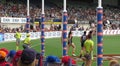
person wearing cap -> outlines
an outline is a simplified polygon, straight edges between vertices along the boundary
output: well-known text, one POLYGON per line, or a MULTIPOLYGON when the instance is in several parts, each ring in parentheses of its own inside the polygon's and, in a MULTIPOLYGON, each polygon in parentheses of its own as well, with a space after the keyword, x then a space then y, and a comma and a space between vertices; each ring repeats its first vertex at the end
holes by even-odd
POLYGON ((31 40, 29 32, 26 36, 26 37, 23 42, 24 43, 23 46, 24 50, 26 48, 30 48, 31 40))
POLYGON ((14 36, 16 39, 16 52, 19 48, 21 35, 20 30, 20 29, 17 29, 17 30, 14 36))
POLYGON ((8 49, 4 48, 1 48, 0 51, 4 51, 7 55, 9 53, 8 49))
POLYGON ((7 52, 2 50, 0 50, 0 66, 14 66, 10 63, 5 61, 5 59, 7 56, 7 52))
POLYGON ((27 49, 24 49, 19 60, 18 61, 17 65, 20 66, 35 66, 36 56, 36 51, 30 48, 25 48, 27 49))
POLYGON ((5 60, 8 62, 12 63, 12 61, 16 53, 16 51, 14 50, 10 50, 10 51, 7 56, 5 60))

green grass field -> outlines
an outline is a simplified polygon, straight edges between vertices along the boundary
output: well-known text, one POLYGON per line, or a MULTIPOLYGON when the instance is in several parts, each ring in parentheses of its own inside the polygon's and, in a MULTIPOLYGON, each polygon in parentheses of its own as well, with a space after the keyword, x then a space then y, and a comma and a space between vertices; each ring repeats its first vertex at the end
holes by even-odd
MULTIPOLYGON (((103 39, 103 47, 104 51, 103 54, 120 54, 120 50, 119 52, 120 48, 120 35, 115 35, 113 36, 104 36, 103 39)), ((52 38, 50 39, 46 39, 45 42, 45 56, 52 55, 58 56, 61 57, 62 55, 62 48, 61 39, 59 38, 52 38)), ((11 42, 4 42, 0 43, 0 48, 8 48, 6 49, 10 50, 14 49, 15 51, 15 45, 16 47, 15 42, 15 41, 11 42)), ((80 53, 80 48, 81 50, 80 45, 80 38, 78 37, 74 37, 73 40, 74 44, 75 42, 76 48, 76 53, 74 53, 78 56, 80 53)), ((33 47, 36 51, 40 52, 41 49, 40 48, 41 44, 40 46, 41 42, 40 44, 40 39, 38 39, 30 41, 32 42, 32 49, 33 47)), ((93 39, 95 44, 94 49, 94 54, 96 54, 97 48, 96 36, 94 36, 93 39)), ((67 54, 71 56, 71 55, 72 51, 71 53, 72 48, 71 46, 69 53, 67 54)), ((107 63, 109 62, 105 61, 103 66, 108 66, 105 64, 109 64, 107 63)), ((22 50, 23 49, 22 46, 22 40, 21 42, 20 49, 22 50)), ((94 62, 92 66, 96 66, 96 62, 94 62)))

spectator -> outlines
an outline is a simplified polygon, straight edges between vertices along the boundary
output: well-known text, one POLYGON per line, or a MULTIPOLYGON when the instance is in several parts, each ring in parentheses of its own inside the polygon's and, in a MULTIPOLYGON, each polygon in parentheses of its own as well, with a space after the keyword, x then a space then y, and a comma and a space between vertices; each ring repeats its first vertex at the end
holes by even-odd
POLYGON ((13 66, 18 66, 17 63, 21 56, 22 52, 22 50, 18 50, 13 58, 12 62, 13 64, 13 66))
POLYGON ((120 66, 119 62, 116 60, 111 60, 109 64, 109 66, 120 66))
POLYGON ((33 49, 27 48, 28 49, 24 49, 22 53, 21 57, 18 61, 18 66, 35 66, 36 54, 36 53, 33 49))
POLYGON ((6 51, 2 50, 0 50, 0 66, 5 66, 9 65, 10 66, 14 66, 10 63, 5 61, 5 56, 6 58, 8 53, 6 51))
POLYGON ((16 51, 15 50, 11 50, 8 54, 6 58, 6 61, 12 63, 12 61, 16 53, 16 51))
POLYGON ((38 64, 40 59, 41 53, 39 53, 37 52, 36 56, 36 60, 35 65, 38 66, 40 64, 38 64))
MULTIPOLYGON (((68 9, 67 7, 68 13, 68 20, 72 20, 76 19, 76 21, 91 21, 91 20, 95 21, 96 19, 96 9, 95 11, 94 6, 91 6, 89 9, 89 6, 85 6, 81 5, 81 7, 78 7, 79 4, 73 5, 68 4, 68 9)), ((9 1, 5 4, 2 4, 1 2, 0 7, 0 17, 22 17, 26 18, 27 14, 27 9, 26 11, 27 5, 26 7, 25 3, 19 3, 21 4, 13 3, 13 1, 9 1)), ((55 3, 53 3, 60 6, 51 7, 47 8, 49 7, 45 8, 45 22, 51 22, 55 19, 57 20, 61 20, 62 18, 62 8, 57 8, 63 6, 55 3)), ((103 13, 105 15, 103 16, 105 20, 106 20, 106 19, 110 21, 113 20, 114 22, 118 21, 119 23, 120 19, 120 9, 118 8, 111 7, 109 6, 105 6, 104 9, 105 9, 103 13)), ((34 4, 31 4, 30 7, 30 16, 31 21, 35 22, 34 21, 37 19, 39 19, 41 12, 42 12, 40 7, 38 7, 34 4)), ((15 29, 6 27, 1 29, 0 27, 0 32, 11 32, 13 33, 15 29)), ((110 26, 111 28, 109 29, 120 29, 120 28, 116 28, 118 27, 118 25, 114 25, 114 27, 112 23, 110 26)), ((59 30, 59 26, 58 28, 57 26, 58 29, 55 28, 57 27, 55 26, 50 28, 52 29, 50 30, 59 30)), ((80 26, 79 30, 83 30, 85 28, 81 28, 80 26)), ((104 25, 104 29, 107 29, 106 25, 105 27, 104 25)), ((37 28, 38 30, 39 32, 39 27, 37 28)), ((24 30, 25 29, 21 30, 24 31, 24 30)), ((25 2, 24 0, 23 2, 25 2)))

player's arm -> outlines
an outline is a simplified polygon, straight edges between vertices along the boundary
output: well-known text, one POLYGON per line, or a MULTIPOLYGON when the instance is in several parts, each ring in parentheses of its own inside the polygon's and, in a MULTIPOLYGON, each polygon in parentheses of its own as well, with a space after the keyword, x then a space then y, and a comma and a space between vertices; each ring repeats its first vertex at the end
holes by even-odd
POLYGON ((31 44, 31 39, 29 39, 29 44, 31 44))
POLYGON ((90 52, 93 50, 94 46, 93 47, 94 43, 92 42, 90 50, 90 52))
POLYGON ((20 39, 21 37, 21 32, 20 34, 20 39))
POLYGON ((16 34, 14 34, 15 39, 16 38, 16 34))
POLYGON ((23 45, 24 43, 26 39, 25 39, 21 42, 23 42, 23 45))
POLYGON ((85 47, 86 42, 85 40, 84 45, 84 49, 86 52, 86 45, 85 47))
POLYGON ((29 44, 31 44, 30 40, 28 43, 29 44))
POLYGON ((70 41, 70 37, 68 37, 68 41, 70 41))
POLYGON ((71 39, 73 37, 71 36, 68 38, 71 39))

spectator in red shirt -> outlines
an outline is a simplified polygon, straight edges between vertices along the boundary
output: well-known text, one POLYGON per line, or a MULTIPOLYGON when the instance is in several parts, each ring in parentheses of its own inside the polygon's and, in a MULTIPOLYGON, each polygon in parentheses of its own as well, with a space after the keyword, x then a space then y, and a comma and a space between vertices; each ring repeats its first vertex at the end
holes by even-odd
POLYGON ((7 52, 3 50, 0 50, 0 66, 14 66, 10 63, 5 61, 6 55, 7 57, 7 52))
POLYGON ((22 51, 23 50, 18 50, 15 55, 12 61, 13 65, 14 66, 18 66, 17 63, 20 57, 21 57, 22 51))

